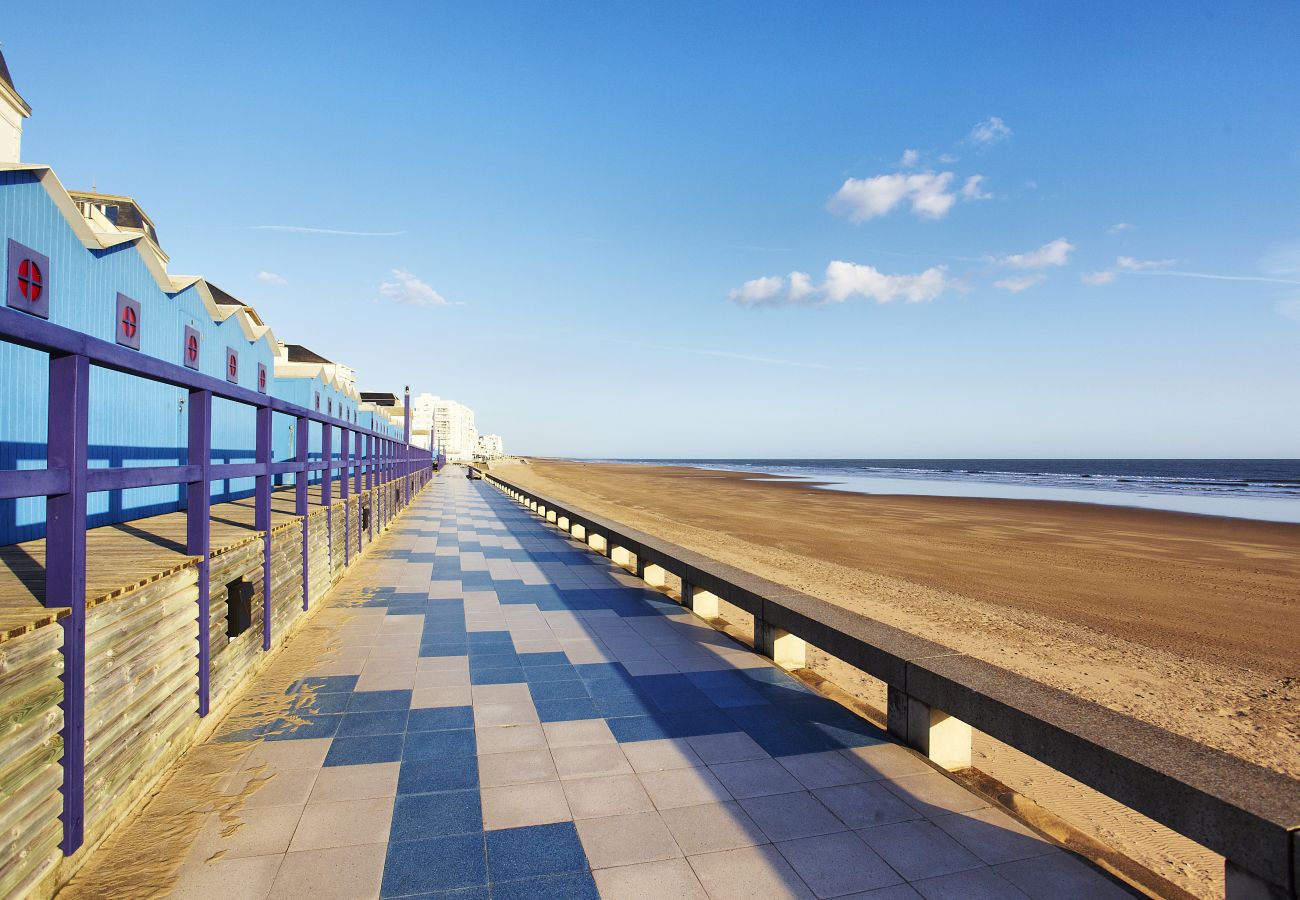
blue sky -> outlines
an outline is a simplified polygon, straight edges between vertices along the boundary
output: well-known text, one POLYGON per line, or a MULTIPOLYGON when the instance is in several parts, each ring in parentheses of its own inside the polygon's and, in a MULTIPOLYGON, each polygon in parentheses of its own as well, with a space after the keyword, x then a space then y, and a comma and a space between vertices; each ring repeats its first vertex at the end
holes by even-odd
POLYGON ((255 305, 279 335, 358 368, 363 389, 422 389, 465 402, 516 451, 555 455, 875 457, 1297 456, 1300 421, 1300 4, 1277 3, 993 5, 699 3, 609 4, 231 4, 28 4, 6 12, 1 40, 17 86, 35 109, 24 139, 24 160, 52 164, 66 185, 134 195, 155 219, 174 273, 201 274, 255 305))

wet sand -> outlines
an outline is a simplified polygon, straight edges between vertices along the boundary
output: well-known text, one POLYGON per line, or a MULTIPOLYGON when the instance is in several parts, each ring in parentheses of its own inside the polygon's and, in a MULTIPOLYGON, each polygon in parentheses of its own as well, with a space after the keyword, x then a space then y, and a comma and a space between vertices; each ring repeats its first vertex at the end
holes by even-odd
MULTIPOLYGON (((494 474, 828 600, 1299 779, 1300 773, 1300 526, 1085 504, 957 498, 859 495, 820 490, 802 482, 756 480, 751 474, 688 468, 535 460, 493 465, 494 474)), ((980 767, 1126 852, 1202 897, 1223 889, 1215 858, 1191 846, 986 738, 976 747, 980 767)))

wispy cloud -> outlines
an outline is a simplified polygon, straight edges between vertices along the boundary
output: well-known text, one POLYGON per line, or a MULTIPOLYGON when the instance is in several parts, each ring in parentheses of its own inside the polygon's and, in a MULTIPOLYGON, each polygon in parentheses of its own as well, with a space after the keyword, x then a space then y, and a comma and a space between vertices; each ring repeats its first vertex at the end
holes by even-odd
POLYGON ((391 272, 392 280, 380 283, 379 293, 386 298, 405 305, 424 307, 458 305, 465 305, 449 301, 440 294, 430 285, 406 269, 393 269, 391 272))
POLYGON ((821 285, 816 285, 809 273, 794 271, 787 276, 773 275, 752 279, 729 293, 728 298, 742 307, 751 308, 786 306, 822 306, 859 298, 885 304, 900 300, 907 303, 918 303, 930 301, 957 287, 957 282, 947 276, 946 266, 936 266, 914 274, 886 274, 869 265, 836 260, 828 264, 821 285))
POLYGON ((1177 259, 1143 260, 1128 256, 1119 256, 1116 260, 1116 266, 1120 269, 1131 271, 1142 271, 1146 270, 1167 269, 1177 263, 1177 259))
POLYGON ((1034 269, 1067 265, 1071 254, 1077 247, 1065 238, 1059 238, 1043 245, 1035 250, 1024 253, 1003 256, 997 260, 1003 266, 1016 269, 1034 269))
POLYGON ((1169 276, 1235 282, 1250 282, 1300 286, 1300 280, 1260 276, 1236 275, 1224 275, 1212 273, 1170 270, 1137 270, 1128 272, 1129 274, 1153 276, 1169 276))
POLYGON ((1133 224, 1125 222, 1119 222, 1107 228, 1106 231, 1107 235, 1113 236, 1118 235, 1126 231, 1132 230, 1135 226, 1133 224))
POLYGON ((906 149, 903 154, 899 162, 899 167, 904 168, 910 168, 914 167, 918 164, 920 157, 920 152, 915 149, 906 149))
POLYGON ((1036 273, 1022 276, 1012 276, 994 282, 994 287, 1000 288, 1013 293, 1020 293, 1041 283, 1047 279, 1043 273, 1036 273))
POLYGON ((1010 138, 1013 132, 1000 117, 993 116, 975 125, 966 139, 971 143, 980 146, 988 146, 1010 138))
POLYGON ((994 198, 992 194, 983 190, 980 185, 984 180, 984 175, 974 175, 967 178, 961 189, 961 196, 963 200, 973 201, 986 200, 994 198))
POLYGON ((1087 273, 1080 276, 1080 281, 1084 284, 1090 286, 1099 286, 1111 283, 1115 280, 1115 272, 1108 270, 1101 270, 1093 272, 1087 273))
POLYGON ((279 286, 284 286, 289 284, 288 279, 276 273, 267 271, 259 271, 256 277, 258 281, 267 284, 279 286))
POLYGON ((248 228, 255 230, 292 233, 333 235, 346 236, 384 237, 392 237, 406 234, 406 231, 379 232, 342 230, 290 225, 252 225, 248 228))

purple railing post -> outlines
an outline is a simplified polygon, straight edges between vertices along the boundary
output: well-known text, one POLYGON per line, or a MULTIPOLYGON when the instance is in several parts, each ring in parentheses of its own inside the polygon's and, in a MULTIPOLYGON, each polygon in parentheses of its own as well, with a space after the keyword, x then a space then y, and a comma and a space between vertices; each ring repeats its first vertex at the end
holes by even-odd
POLYGON ((373 541, 375 525, 375 521, 378 515, 378 499, 374 491, 375 480, 374 476, 376 439, 373 434, 366 436, 367 451, 366 456, 365 486, 370 495, 371 514, 368 521, 369 539, 373 541))
POLYGON ((273 412, 270 406, 256 408, 256 449, 255 460, 258 465, 265 467, 262 473, 255 478, 255 529, 263 533, 264 541, 263 564, 263 612, 262 616, 263 636, 262 646, 265 652, 271 648, 272 611, 271 516, 271 501, 272 485, 271 464, 273 459, 272 444, 272 432, 273 412))
POLYGON ((341 465, 339 482, 340 492, 340 498, 343 504, 343 519, 344 537, 343 546, 344 564, 348 566, 350 555, 350 545, 349 510, 348 506, 350 483, 350 452, 349 433, 347 427, 340 427, 341 449, 341 465))
POLYGON ((326 544, 327 558, 327 575, 332 578, 333 565, 332 560, 333 547, 332 536, 332 520, 333 450, 333 436, 334 426, 327 421, 322 424, 322 459, 325 464, 322 474, 320 504, 326 509, 327 540, 326 544))
POLYGON ((47 468, 67 470, 69 477, 69 492, 48 497, 46 511, 45 606, 71 606, 71 615, 60 620, 63 630, 62 713, 63 770, 62 851, 69 856, 82 845, 84 833, 86 594, 86 500, 89 390, 89 362, 87 356, 51 354, 49 361, 47 468))
POLYGON ((210 607, 209 561, 210 547, 210 513, 211 420, 212 396, 209 391, 191 389, 188 400, 188 464, 199 468, 198 479, 187 482, 187 532, 186 553, 198 557, 198 612, 199 640, 198 663, 199 669, 198 712, 201 717, 208 715, 210 699, 210 607))
POLYGON ((308 516, 309 440, 310 419, 300 415, 297 419, 296 442, 296 461, 300 464, 295 480, 295 513, 301 517, 302 533, 302 609, 307 610, 309 602, 308 553, 308 516))

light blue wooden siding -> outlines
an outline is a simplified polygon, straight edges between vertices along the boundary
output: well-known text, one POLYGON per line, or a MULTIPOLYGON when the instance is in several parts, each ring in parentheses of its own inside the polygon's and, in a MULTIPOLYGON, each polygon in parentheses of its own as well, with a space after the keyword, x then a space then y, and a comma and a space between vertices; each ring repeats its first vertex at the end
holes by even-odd
MULTIPOLYGON (((87 250, 32 172, 0 172, 0 252, 5 254, 9 237, 49 257, 50 321, 110 341, 115 340, 118 291, 140 302, 141 353, 180 364, 185 325, 197 329, 202 339, 200 371, 225 379, 227 346, 239 352, 239 384, 256 390, 258 363, 267 365, 269 393, 311 407, 319 389, 323 411, 330 399, 336 412, 356 406, 317 379, 274 378, 272 350, 264 340, 249 342, 234 317, 214 323, 193 286, 172 295, 161 289, 135 247, 127 244, 106 250, 87 250)), ((187 461, 187 392, 121 373, 92 368, 90 388, 89 455, 92 466, 176 465, 187 461)), ((45 464, 48 368, 46 355, 0 341, 0 469, 42 468, 45 464)), ((183 487, 169 486, 91 495, 88 512, 92 526, 183 508, 183 487)), ((253 462, 255 441, 253 408, 217 399, 213 406, 213 462, 253 462)), ((0 546, 43 535, 44 498, 0 502, 0 546)), ((273 423, 274 458, 283 461, 295 456, 290 417, 277 414, 273 423)), ((227 499, 252 493, 252 478, 213 484, 213 499, 227 499)), ((320 428, 313 427, 312 457, 320 458, 320 428)))

